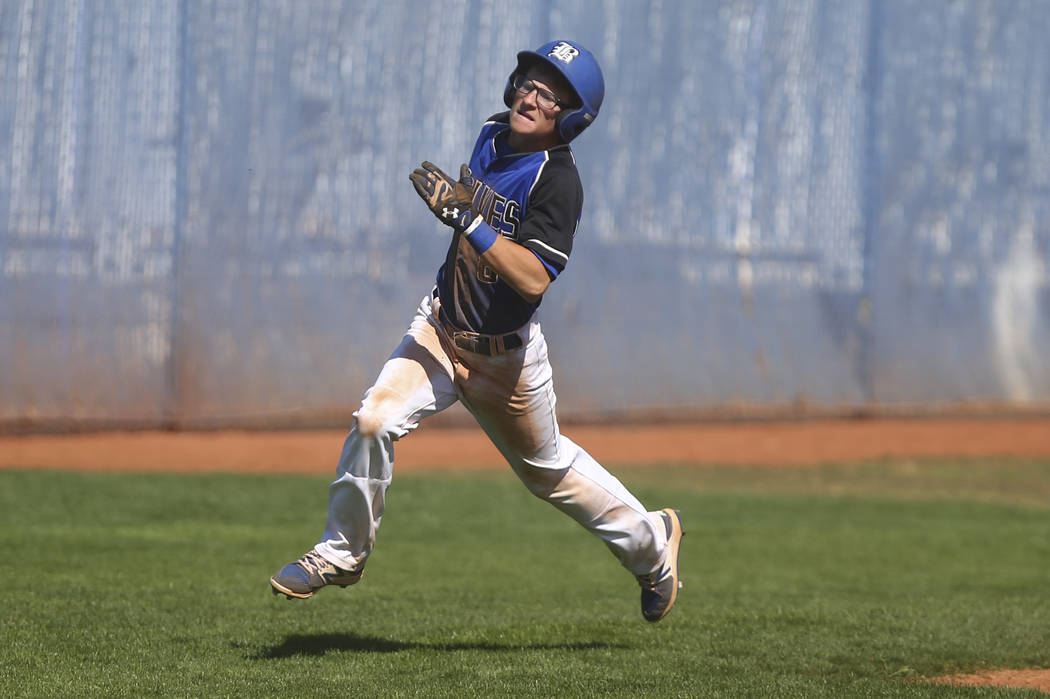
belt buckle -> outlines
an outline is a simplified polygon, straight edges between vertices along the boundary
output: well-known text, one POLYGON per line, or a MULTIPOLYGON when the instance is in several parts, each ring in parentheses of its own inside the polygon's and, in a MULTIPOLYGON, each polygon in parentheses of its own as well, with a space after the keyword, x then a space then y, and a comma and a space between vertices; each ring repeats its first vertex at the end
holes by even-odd
POLYGON ((474 353, 487 355, 491 354, 489 339, 473 333, 457 332, 455 335, 455 341, 458 346, 474 353))

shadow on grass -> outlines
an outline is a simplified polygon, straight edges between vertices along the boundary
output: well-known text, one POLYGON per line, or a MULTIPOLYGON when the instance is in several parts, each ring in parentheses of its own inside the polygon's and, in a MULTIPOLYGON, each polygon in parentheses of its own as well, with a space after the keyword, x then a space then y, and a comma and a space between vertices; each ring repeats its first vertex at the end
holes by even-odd
POLYGON ((394 653, 409 650, 420 649, 449 652, 466 650, 495 651, 528 650, 580 650, 628 648, 626 644, 617 644, 600 641, 556 643, 524 643, 461 642, 435 643, 402 641, 345 633, 328 633, 324 634, 294 634, 287 637, 279 644, 266 648, 250 657, 257 660, 276 659, 298 656, 318 656, 335 651, 382 653, 394 653))

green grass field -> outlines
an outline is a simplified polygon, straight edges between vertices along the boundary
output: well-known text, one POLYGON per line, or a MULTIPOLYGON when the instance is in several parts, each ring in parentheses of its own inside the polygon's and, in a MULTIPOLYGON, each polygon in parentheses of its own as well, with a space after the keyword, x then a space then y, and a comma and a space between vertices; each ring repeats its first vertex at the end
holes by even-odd
POLYGON ((0 470, 0 625, 0 696, 604 696, 847 697, 1044 696, 1030 691, 936 687, 916 680, 946 672, 995 667, 1050 667, 1050 461, 895 461, 797 470, 661 467, 612 469, 651 507, 676 505, 685 519, 682 571, 685 584, 674 612, 659 625, 646 624, 638 612, 638 586, 597 540, 525 490, 509 473, 405 474, 394 480, 378 545, 361 585, 325 590, 309 601, 291 601, 269 594, 268 575, 314 543, 323 526, 327 478, 235 475, 143 475, 0 470))

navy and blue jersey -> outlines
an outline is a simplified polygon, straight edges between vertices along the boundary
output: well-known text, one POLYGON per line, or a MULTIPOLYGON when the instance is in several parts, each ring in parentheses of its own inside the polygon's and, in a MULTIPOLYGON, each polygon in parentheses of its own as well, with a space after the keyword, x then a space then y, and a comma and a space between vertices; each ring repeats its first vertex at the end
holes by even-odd
MULTIPOLYGON (((480 186, 475 193, 473 208, 496 232, 533 252, 543 264, 553 281, 563 271, 568 261, 582 209, 583 191, 573 155, 567 144, 534 153, 516 153, 505 142, 509 128, 509 111, 489 119, 484 125, 475 144, 469 165, 480 186)), ((526 301, 487 266, 464 236, 458 234, 453 237, 445 262, 438 272, 438 290, 443 310, 453 324, 465 330, 487 334, 501 334, 521 328, 530 318, 540 304, 526 301)))

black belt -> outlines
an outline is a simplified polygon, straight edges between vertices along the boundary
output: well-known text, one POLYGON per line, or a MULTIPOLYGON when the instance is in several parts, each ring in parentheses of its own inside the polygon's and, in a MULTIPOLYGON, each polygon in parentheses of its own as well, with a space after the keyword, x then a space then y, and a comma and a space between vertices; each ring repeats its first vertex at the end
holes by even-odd
POLYGON ((499 335, 490 335, 461 330, 451 323, 443 308, 439 308, 439 318, 455 346, 470 352, 487 356, 496 356, 521 347, 524 343, 520 335, 516 332, 499 335))

